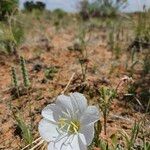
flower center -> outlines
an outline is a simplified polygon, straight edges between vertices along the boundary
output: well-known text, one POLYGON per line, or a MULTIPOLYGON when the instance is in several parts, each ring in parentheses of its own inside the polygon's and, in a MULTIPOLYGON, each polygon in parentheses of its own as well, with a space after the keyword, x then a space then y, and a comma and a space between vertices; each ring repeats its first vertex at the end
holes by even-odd
POLYGON ((78 132, 80 128, 80 122, 76 120, 69 120, 64 118, 60 118, 58 122, 58 125, 59 129, 63 131, 64 132, 70 133, 71 134, 78 133, 78 132))

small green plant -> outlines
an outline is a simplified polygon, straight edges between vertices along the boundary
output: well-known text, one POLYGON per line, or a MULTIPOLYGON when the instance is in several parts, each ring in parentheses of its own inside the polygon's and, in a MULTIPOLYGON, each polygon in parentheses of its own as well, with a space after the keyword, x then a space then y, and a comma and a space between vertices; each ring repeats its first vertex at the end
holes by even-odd
POLYGON ((12 111, 12 117, 16 122, 16 130, 13 132, 17 134, 24 140, 25 144, 31 144, 33 140, 33 136, 31 132, 30 128, 26 123, 22 117, 22 113, 21 115, 20 110, 12 105, 12 103, 9 103, 10 110, 12 111))
POLYGON ((18 86, 18 81, 17 77, 16 70, 13 66, 12 69, 12 77, 13 85, 16 89, 18 86))
POLYGON ((14 39, 12 33, 9 27, 9 26, 4 23, 0 23, 0 32, 1 30, 0 35, 0 43, 1 49, 4 49, 4 53, 5 52, 9 54, 12 54, 13 53, 14 41, 13 43, 14 39))
POLYGON ((136 67, 138 64, 142 64, 142 60, 141 62, 140 57, 138 57, 138 53, 137 52, 136 47, 133 47, 127 56, 126 67, 126 68, 129 72, 131 77, 132 77, 135 71, 136 67))
POLYGON ((15 41, 14 41, 17 47, 23 40, 24 38, 24 33, 23 24, 19 22, 14 20, 13 22, 12 20, 11 27, 12 33, 15 41))
POLYGON ((30 129, 28 125, 27 126, 24 120, 21 116, 18 109, 16 107, 18 114, 15 114, 12 109, 13 117, 15 120, 17 124, 15 125, 17 125, 17 129, 15 130, 21 130, 21 133, 17 133, 22 135, 19 135, 22 137, 26 145, 27 144, 31 144, 33 140, 33 137, 30 129))
POLYGON ((88 63, 88 57, 87 46, 86 46, 90 38, 90 36, 88 40, 84 39, 86 38, 86 35, 87 31, 85 27, 80 27, 79 34, 78 33, 77 38, 76 42, 77 41, 76 45, 74 45, 74 50, 78 51, 79 52, 78 59, 79 62, 81 67, 82 75, 82 80, 83 82, 87 79, 86 78, 88 63))
POLYGON ((86 79, 87 67, 88 59, 84 58, 80 58, 79 60, 80 66, 81 64, 82 76, 82 80, 85 81, 86 79))
POLYGON ((103 86, 104 87, 101 87, 99 91, 100 93, 100 99, 98 101, 99 107, 101 110, 103 114, 104 120, 104 132, 106 136, 107 130, 106 132, 107 124, 107 118, 109 114, 109 110, 111 105, 112 100, 116 97, 116 91, 107 87, 103 86))
POLYGON ((31 144, 33 140, 32 134, 29 128, 24 121, 20 116, 16 116, 17 125, 19 126, 22 132, 22 136, 26 144, 31 144))
POLYGON ((116 132, 116 134, 112 134, 110 137, 110 141, 108 143, 108 141, 101 138, 100 138, 99 134, 101 131, 101 125, 99 121, 97 124, 99 126, 96 126, 95 131, 95 135, 92 143, 90 147, 89 146, 90 150, 93 150, 93 146, 94 147, 100 148, 100 150, 124 150, 120 144, 118 142, 118 136, 116 132))
POLYGON ((16 16, 12 16, 14 15, 8 17, 7 22, 1 22, 0 25, 0 46, 9 54, 17 54, 17 48, 22 41, 23 41, 24 37, 24 33, 23 24, 20 22, 16 20, 16 16))
POLYGON ((113 51, 114 51, 114 52, 116 59, 119 59, 121 51, 121 46, 120 48, 119 43, 116 43, 113 51))
POLYGON ((107 24, 109 25, 107 25, 109 29, 108 36, 108 41, 107 41, 109 48, 113 53, 113 54, 115 57, 115 59, 119 59, 121 53, 122 47, 121 48, 122 43, 121 32, 122 32, 121 27, 122 25, 120 20, 118 19, 117 18, 115 22, 115 20, 111 21, 109 19, 107 24), (116 22, 117 20, 117 24, 116 22))
POLYGON ((95 124, 95 133, 93 141, 91 145, 91 148, 93 146, 98 147, 100 142, 100 139, 99 134, 101 133, 102 127, 100 120, 95 124))
POLYGON ((141 125, 141 123, 136 123, 136 121, 131 131, 131 135, 130 135, 127 133, 122 129, 122 131, 120 132, 125 141, 126 149, 128 150, 132 150, 134 146, 139 133, 141 125))
POLYGON ((129 45, 128 50, 130 50, 130 49, 135 47, 136 51, 140 52, 141 50, 141 52, 145 49, 149 49, 150 47, 150 21, 149 14, 150 16, 150 11, 146 11, 146 9, 144 9, 143 12, 139 12, 137 15, 138 19, 137 17, 136 22, 134 18, 132 21, 134 34, 134 40, 131 41, 133 42, 129 45))
POLYGON ((114 32, 114 28, 110 30, 108 34, 108 43, 110 47, 111 50, 115 49, 114 48, 115 43, 114 34, 115 30, 114 32))
POLYGON ((139 13, 138 17, 138 21, 135 29, 136 39, 136 41, 137 39, 139 43, 139 47, 144 47, 142 46, 143 44, 144 43, 149 43, 150 41, 150 29, 149 20, 150 22, 149 17, 149 15, 150 13, 145 11, 143 13, 139 13))
POLYGON ((58 69, 57 68, 52 66, 52 67, 47 68, 45 71, 45 77, 50 80, 54 80, 53 79, 55 75, 58 71, 58 69))
POLYGON ((18 98, 19 96, 19 89, 18 80, 16 72, 16 70, 13 66, 11 72, 12 70, 12 80, 13 86, 15 89, 17 93, 18 98))
POLYGON ((17 70, 13 67, 12 66, 11 72, 12 82, 13 86, 11 90, 11 95, 14 97, 12 97, 13 99, 18 98, 23 95, 29 94, 29 91, 28 91, 30 87, 31 83, 30 85, 30 81, 28 75, 27 69, 25 63, 25 61, 23 57, 20 57, 20 64, 19 64, 20 66, 22 75, 23 86, 19 83, 22 83, 22 82, 19 82, 18 79, 16 71, 17 70))
POLYGON ((149 74, 150 72, 150 55, 148 54, 146 54, 143 61, 143 71, 144 75, 149 74))
POLYGON ((143 150, 149 150, 150 148, 150 142, 144 140, 143 145, 143 150))
POLYGON ((27 70, 25 63, 25 61, 23 57, 21 55, 20 60, 20 65, 22 73, 23 81, 25 87, 28 88, 29 88, 30 84, 30 82, 27 70))
POLYGON ((133 150, 137 149, 142 150, 149 150, 150 146, 150 144, 148 138, 147 139, 148 134, 146 135, 145 133, 146 129, 144 127, 144 121, 140 121, 142 122, 135 122, 131 130, 131 133, 128 133, 124 130, 119 131, 119 134, 117 133, 111 135, 110 138, 109 143, 108 141, 103 139, 99 137, 99 132, 97 131, 101 131, 101 126, 100 126, 100 130, 98 130, 99 127, 96 126, 95 130, 95 134, 93 142, 89 148, 91 149, 89 150, 93 150, 93 146, 94 147, 100 148, 100 150, 133 150), (121 144, 120 141, 120 137, 122 137, 121 140, 121 144))

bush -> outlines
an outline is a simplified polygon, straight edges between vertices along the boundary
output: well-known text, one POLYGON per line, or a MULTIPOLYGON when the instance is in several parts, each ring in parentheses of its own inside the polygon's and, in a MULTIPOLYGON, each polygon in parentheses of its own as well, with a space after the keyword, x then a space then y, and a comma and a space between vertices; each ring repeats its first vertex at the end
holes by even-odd
POLYGON ((35 9, 38 10, 42 11, 45 10, 45 5, 46 7, 45 3, 38 1, 35 3, 32 1, 27 1, 24 3, 24 7, 27 11, 31 11, 35 9))
POLYGON ((81 0, 80 7, 80 13, 81 17, 85 20, 89 18, 89 9, 88 11, 89 6, 89 2, 87 0, 83 0, 82 2, 81 0))
POLYGON ((53 12, 54 15, 59 19, 65 18, 63 17, 67 14, 64 10, 57 8, 59 9, 55 9, 53 12))
POLYGON ((11 24, 9 24, 5 22, 0 23, 0 47, 9 54, 14 53, 16 53, 16 49, 23 40, 24 38, 24 33, 23 24, 19 22, 14 19, 12 21, 11 19, 11 24))
POLYGON ((80 6, 80 13, 83 19, 88 19, 90 17, 112 17, 116 16, 119 10, 119 8, 123 6, 126 2, 126 0, 118 0, 120 1, 116 0, 115 2, 112 0, 95 0, 94 2, 90 3, 86 0, 83 0, 80 4, 81 8, 80 6))
POLYGON ((11 14, 12 13, 16 11, 14 10, 17 10, 19 2, 19 0, 0 0, 0 19, 1 21, 6 19, 6 16, 11 14))

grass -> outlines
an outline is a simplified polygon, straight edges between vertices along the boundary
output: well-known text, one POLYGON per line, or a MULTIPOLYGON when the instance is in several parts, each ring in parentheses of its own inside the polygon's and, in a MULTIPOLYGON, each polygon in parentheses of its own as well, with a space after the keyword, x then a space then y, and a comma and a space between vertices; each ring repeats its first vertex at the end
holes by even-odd
POLYGON ((26 145, 31 144, 33 140, 33 137, 31 132, 29 128, 26 124, 25 122, 20 115, 19 116, 15 116, 15 118, 17 125, 21 130, 21 135, 26 145))
POLYGON ((116 91, 112 89, 110 89, 106 87, 101 87, 99 91, 100 91, 100 98, 98 102, 100 110, 102 111, 104 120, 104 132, 106 136, 107 132, 106 129, 107 127, 107 120, 109 113, 110 106, 112 102, 112 101, 116 96, 116 91))

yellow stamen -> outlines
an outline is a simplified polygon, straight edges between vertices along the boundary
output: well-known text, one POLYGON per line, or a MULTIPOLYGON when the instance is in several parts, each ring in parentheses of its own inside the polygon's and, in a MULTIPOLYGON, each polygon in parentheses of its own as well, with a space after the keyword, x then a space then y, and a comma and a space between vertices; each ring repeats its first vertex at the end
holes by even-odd
POLYGON ((58 122, 58 125, 59 129, 63 131, 71 134, 76 133, 78 133, 80 128, 80 122, 75 120, 69 120, 64 118, 60 118, 58 122))

